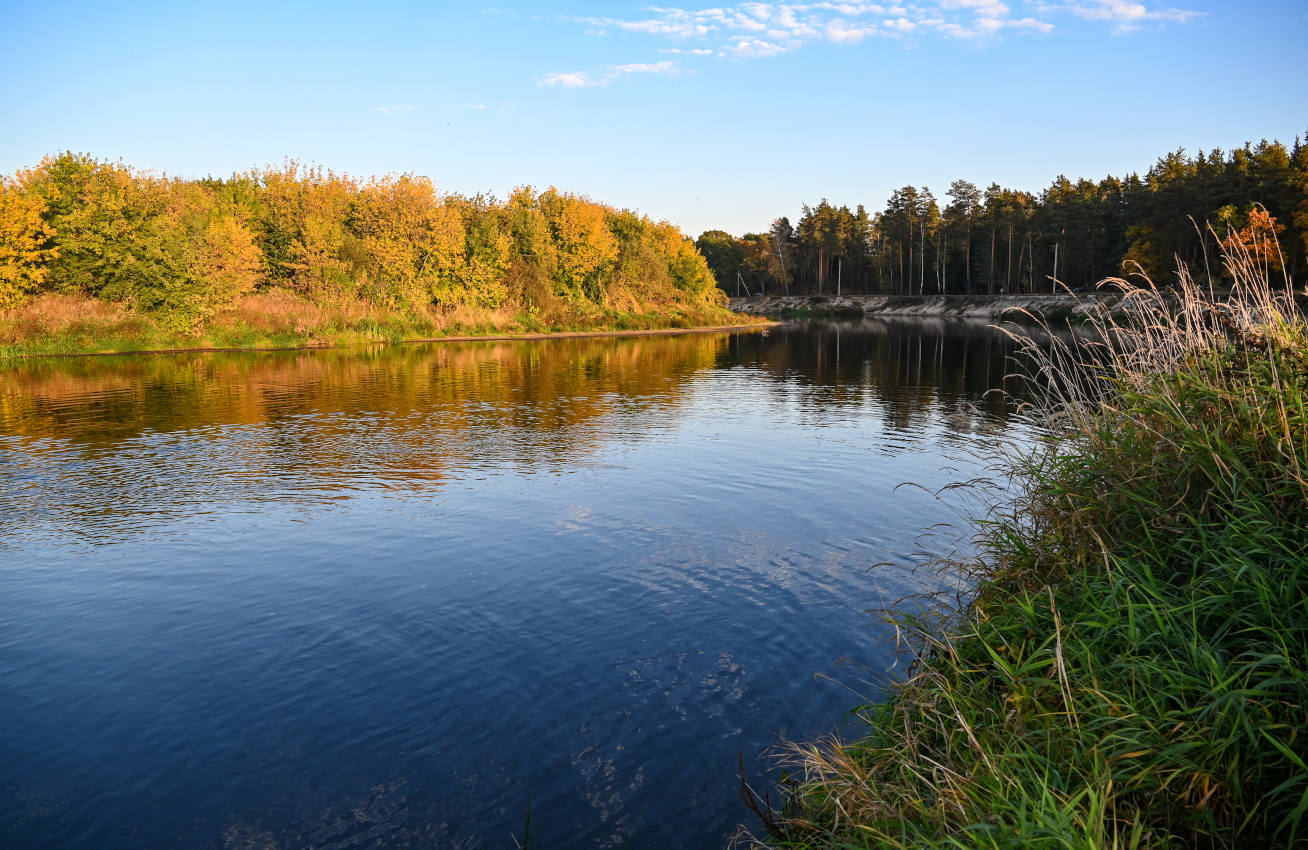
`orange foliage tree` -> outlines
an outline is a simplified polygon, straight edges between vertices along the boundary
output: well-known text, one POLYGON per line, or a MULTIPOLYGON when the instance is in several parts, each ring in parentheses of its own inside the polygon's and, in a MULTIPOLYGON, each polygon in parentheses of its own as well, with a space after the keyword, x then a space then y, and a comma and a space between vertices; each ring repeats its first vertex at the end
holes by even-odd
MULTIPOLYGON (((1243 227, 1231 230, 1222 244, 1227 251, 1237 256, 1245 255, 1263 269, 1278 271, 1282 270, 1283 266, 1278 237, 1286 229, 1262 206, 1254 206, 1249 210, 1243 227)), ((1225 208, 1221 211, 1229 224, 1235 217, 1228 212, 1229 208, 1225 208)))

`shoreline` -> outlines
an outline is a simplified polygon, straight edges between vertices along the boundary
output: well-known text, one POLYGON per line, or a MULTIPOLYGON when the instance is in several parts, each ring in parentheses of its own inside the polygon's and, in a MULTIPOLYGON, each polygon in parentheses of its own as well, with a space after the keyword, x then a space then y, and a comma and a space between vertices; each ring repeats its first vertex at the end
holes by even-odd
POLYGON ((10 355, 14 361, 35 359, 155 355, 201 353, 260 353, 331 350, 374 345, 413 345, 431 343, 453 343, 499 341, 538 341, 556 339, 657 336, 689 334, 725 333, 769 329, 785 323, 778 320, 770 321, 682 328, 655 328, 649 329, 540 332, 514 334, 458 335, 405 339, 394 342, 383 340, 361 343, 330 343, 264 347, 205 346, 97 352, 73 352, 22 354, 10 355))
POLYGON ((995 319, 1022 312, 1049 317, 1065 316, 1083 318, 1094 312, 1105 310, 1112 312, 1120 308, 1121 293, 1097 291, 1078 293, 968 295, 954 294, 899 295, 768 295, 729 299, 729 310, 748 315, 783 315, 789 313, 806 313, 844 315, 860 314, 866 316, 995 319))
POLYGON ((1090 320, 1100 352, 1087 376, 1072 346, 1021 341, 1046 389, 1032 408, 1052 429, 1035 450, 1011 454, 999 469, 1010 489, 978 512, 975 558, 932 562, 970 589, 930 615, 883 607, 914 664, 883 698, 862 700, 855 734, 786 746, 780 809, 743 784, 743 794, 767 835, 746 834, 742 845, 757 850, 894 847, 946 850, 963 846, 1012 847, 1034 844, 1095 848, 1301 846, 1308 821, 1308 765, 1293 745, 1308 735, 1308 620, 1292 601, 1308 598, 1308 368, 1308 317, 1294 292, 1273 289, 1248 260, 1235 267, 1240 288, 1222 298, 1204 294, 1181 265, 1181 292, 1129 289, 1117 313, 1090 320))

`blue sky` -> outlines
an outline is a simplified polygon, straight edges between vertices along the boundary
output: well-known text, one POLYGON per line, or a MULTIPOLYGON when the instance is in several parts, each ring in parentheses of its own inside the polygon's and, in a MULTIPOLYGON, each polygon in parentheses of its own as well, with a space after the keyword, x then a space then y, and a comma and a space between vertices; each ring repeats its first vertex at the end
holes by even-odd
POLYGON ((430 176, 443 191, 505 193, 515 185, 555 186, 675 222, 693 236, 708 228, 748 232, 821 199, 878 210, 895 187, 924 184, 941 196, 954 178, 1038 191, 1059 173, 1096 178, 1145 169, 1170 149, 1228 148, 1265 137, 1290 142, 1308 130, 1308 78, 1302 52, 1308 40, 1308 3, 939 0, 905 3, 836 2, 658 6, 636 3, 376 3, 38 3, 2 0, 6 37, 0 57, 0 172, 35 164, 46 153, 69 149, 181 176, 225 175, 293 157, 359 176, 407 170, 430 176))

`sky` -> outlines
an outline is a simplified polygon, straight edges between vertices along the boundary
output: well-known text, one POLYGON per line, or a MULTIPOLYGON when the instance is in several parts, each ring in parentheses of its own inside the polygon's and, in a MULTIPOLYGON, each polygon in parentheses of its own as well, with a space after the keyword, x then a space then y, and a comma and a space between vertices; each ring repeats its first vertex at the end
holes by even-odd
POLYGON ((829 2, 654 5, 574 2, 357 3, 195 2, 74 3, 0 0, 0 174, 35 165, 46 154, 69 150, 181 177, 225 176, 293 158, 360 177, 404 171, 430 176, 441 191, 503 195, 516 186, 556 187, 677 224, 692 237, 709 228, 744 234, 822 200, 879 210, 897 186, 926 186, 941 198, 955 178, 1037 192, 1058 176, 1098 178, 1144 171, 1168 151, 1226 149, 1265 138, 1289 143, 1308 132, 1308 1, 1198 2, 928 0, 912 3, 829 2))

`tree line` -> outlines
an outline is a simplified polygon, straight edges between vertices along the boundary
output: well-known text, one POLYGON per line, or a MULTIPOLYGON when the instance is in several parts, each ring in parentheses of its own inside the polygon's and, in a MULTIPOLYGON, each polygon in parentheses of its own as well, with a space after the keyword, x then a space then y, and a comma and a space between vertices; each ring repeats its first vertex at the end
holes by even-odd
POLYGON ((954 180, 941 203, 927 187, 905 186, 894 191, 882 211, 870 214, 864 206, 805 205, 797 224, 782 216, 765 232, 736 237, 721 230, 708 230, 696 240, 722 290, 731 295, 750 293, 1000 294, 1053 291, 1055 279, 1074 289, 1088 288, 1105 278, 1141 270, 1161 285, 1174 273, 1177 258, 1218 278, 1222 273, 1214 259, 1221 248, 1237 244, 1274 270, 1301 277, 1308 268, 1308 146, 1297 139, 1292 147, 1266 140, 1227 152, 1216 150, 1191 156, 1181 149, 1158 160, 1146 174, 1073 181, 1061 175, 1039 194, 991 185, 983 191, 967 180, 954 180))
POLYGON ((692 242, 672 225, 555 190, 516 189, 503 201, 484 195, 439 194, 428 178, 406 174, 361 180, 294 162, 226 177, 189 180, 162 176, 67 151, 0 179, 0 310, 45 293, 67 293, 121 303, 183 325, 193 325, 250 293, 279 287, 321 304, 356 298, 394 310, 437 310, 462 306, 582 319, 618 312, 680 307, 692 310, 721 303, 712 275, 692 242))

